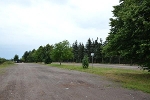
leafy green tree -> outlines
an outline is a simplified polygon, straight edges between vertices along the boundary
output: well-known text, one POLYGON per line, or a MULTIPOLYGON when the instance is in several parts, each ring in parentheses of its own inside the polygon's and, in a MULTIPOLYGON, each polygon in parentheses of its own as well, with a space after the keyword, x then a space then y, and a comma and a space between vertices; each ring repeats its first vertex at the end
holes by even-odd
POLYGON ((14 61, 18 61, 19 60, 19 56, 16 54, 14 57, 14 61))
POLYGON ((37 50, 33 49, 32 51, 26 51, 22 57, 22 60, 26 62, 45 62, 47 64, 51 63, 52 61, 50 56, 53 46, 51 46, 48 44, 45 46, 40 46, 37 50))
POLYGON ((44 63, 47 64, 52 63, 51 54, 51 52, 53 48, 53 46, 51 46, 48 44, 44 47, 45 53, 45 55, 44 60, 45 58, 44 63))
POLYGON ((33 61, 37 63, 38 61, 38 59, 37 50, 33 51, 35 52, 32 52, 33 61))
POLYGON ((29 50, 27 58, 27 62, 32 62, 32 58, 33 60, 32 56, 32 52, 30 51, 29 50))
POLYGON ((26 50, 22 57, 22 59, 25 63, 26 62, 28 61, 27 57, 28 59, 29 52, 27 51, 26 50))
POLYGON ((39 62, 43 62, 45 59, 44 58, 46 54, 45 53, 44 47, 42 46, 41 46, 37 49, 36 54, 38 63, 39 62))
POLYGON ((55 44, 53 48, 52 55, 53 60, 56 60, 60 62, 60 64, 61 66, 61 62, 64 60, 73 58, 72 48, 70 46, 69 42, 66 40, 63 41, 55 44))
POLYGON ((33 50, 28 52, 29 54, 27 57, 27 62, 36 62, 36 60, 35 56, 36 50, 34 48, 33 50))
POLYGON ((150 6, 150 1, 148 0, 120 0, 120 4, 114 7, 113 13, 115 17, 110 19, 111 22, 110 23, 111 29, 108 37, 107 38, 107 44, 104 49, 105 52, 107 52, 107 54, 114 56, 120 56, 125 58, 131 61, 131 65, 132 63, 136 63, 144 67, 146 67, 145 66, 150 68, 150 54, 149 50, 150 46, 150 33, 149 35, 150 29, 150 6))

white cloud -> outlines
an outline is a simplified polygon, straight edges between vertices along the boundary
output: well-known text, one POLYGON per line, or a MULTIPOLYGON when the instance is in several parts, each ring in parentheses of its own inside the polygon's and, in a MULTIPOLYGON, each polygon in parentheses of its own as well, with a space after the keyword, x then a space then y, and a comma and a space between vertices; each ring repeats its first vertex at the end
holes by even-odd
POLYGON ((112 15, 111 10, 113 10, 112 6, 119 4, 119 0, 102 0, 49 0, 24 0, 20 1, 16 0, 8 0, 4 1, 0 1, 0 33, 1 37, 0 38, 0 45, 14 46, 27 45, 27 50, 32 48, 33 49, 38 46, 47 44, 48 43, 53 44, 61 41, 66 39, 70 41, 72 44, 76 39, 80 42, 86 42, 88 38, 92 38, 96 39, 97 37, 105 39, 109 31, 109 18, 113 16, 112 15))

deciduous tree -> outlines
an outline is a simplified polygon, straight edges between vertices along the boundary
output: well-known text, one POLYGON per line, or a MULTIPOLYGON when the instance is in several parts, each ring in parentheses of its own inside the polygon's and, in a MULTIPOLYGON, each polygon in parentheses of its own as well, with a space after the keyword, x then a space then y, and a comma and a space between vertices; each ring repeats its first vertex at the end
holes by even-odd
POLYGON ((108 42, 104 49, 110 55, 118 55, 123 57, 129 60, 131 60, 131 63, 136 63, 142 66, 145 66, 150 68, 150 33, 149 35, 150 31, 150 0, 120 0, 120 4, 114 7, 113 13, 115 17, 110 19, 110 23, 111 29, 108 37, 107 38, 107 42, 108 42))
POLYGON ((61 62, 64 60, 70 59, 73 58, 72 48, 67 40, 64 40, 64 41, 57 43, 54 45, 52 53, 52 57, 54 60, 58 60, 60 63, 61 66, 61 62))

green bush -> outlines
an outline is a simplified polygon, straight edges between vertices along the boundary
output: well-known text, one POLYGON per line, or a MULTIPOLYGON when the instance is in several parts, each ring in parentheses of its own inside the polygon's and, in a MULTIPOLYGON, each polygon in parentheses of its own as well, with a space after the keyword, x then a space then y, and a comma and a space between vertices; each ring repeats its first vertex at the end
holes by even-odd
POLYGON ((6 61, 2 64, 0 65, 7 65, 14 64, 14 62, 10 61, 6 61))
POLYGON ((0 58, 0 64, 4 63, 6 60, 5 58, 0 58))
POLYGON ((84 68, 88 68, 89 66, 88 56, 86 55, 85 55, 82 61, 82 67, 84 68))

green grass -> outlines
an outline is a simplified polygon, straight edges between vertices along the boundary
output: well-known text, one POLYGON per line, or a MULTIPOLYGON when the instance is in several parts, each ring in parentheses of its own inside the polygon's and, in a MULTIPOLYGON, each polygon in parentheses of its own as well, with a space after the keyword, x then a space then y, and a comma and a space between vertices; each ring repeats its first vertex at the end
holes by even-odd
POLYGON ((3 69, 10 66, 10 65, 15 64, 11 61, 7 61, 2 64, 0 64, 0 74, 5 72, 4 71, 3 69))
POLYGON ((95 68, 97 67, 91 68, 91 67, 87 69, 83 69, 81 66, 67 65, 61 65, 61 66, 58 64, 52 64, 48 65, 50 66, 66 69, 70 70, 74 70, 90 73, 98 75, 101 75, 107 77, 107 78, 117 82, 120 82, 123 87, 131 89, 140 90, 144 92, 150 93, 150 72, 139 70, 126 69, 116 68, 107 68, 99 67, 95 68))

